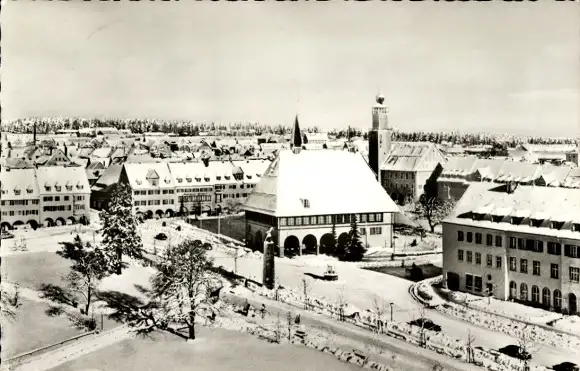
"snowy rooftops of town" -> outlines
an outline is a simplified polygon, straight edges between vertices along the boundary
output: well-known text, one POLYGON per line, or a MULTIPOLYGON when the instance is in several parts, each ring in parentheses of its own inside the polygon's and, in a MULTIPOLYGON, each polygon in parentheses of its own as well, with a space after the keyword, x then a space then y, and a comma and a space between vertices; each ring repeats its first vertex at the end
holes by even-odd
POLYGON ((248 197, 244 206, 246 210, 280 216, 290 216, 369 212, 397 212, 398 208, 376 180, 374 174, 360 154, 343 151, 302 151, 296 154, 289 150, 283 150, 270 165, 253 191, 248 197))
POLYGON ((459 201, 451 214, 445 219, 446 223, 458 224, 499 230, 510 231, 575 239, 580 240, 580 231, 573 231, 572 224, 580 224, 580 189, 569 189, 527 186, 517 186, 509 192, 510 185, 493 183, 472 183, 459 201), (564 225, 555 224, 551 222, 560 222, 564 225))
POLYGON ((162 188, 160 189, 174 188, 174 182, 167 163, 125 163, 124 166, 126 176, 132 189, 153 189, 162 188))

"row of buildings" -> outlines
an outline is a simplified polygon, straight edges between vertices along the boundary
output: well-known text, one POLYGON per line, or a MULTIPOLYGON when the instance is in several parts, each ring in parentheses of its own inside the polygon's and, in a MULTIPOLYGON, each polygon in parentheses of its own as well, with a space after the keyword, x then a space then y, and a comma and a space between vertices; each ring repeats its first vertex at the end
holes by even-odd
POLYGON ((90 196, 91 192, 84 169, 77 167, 54 166, 29 169, 5 169, 0 172, 1 208, 1 226, 2 230, 24 227, 38 228, 40 226, 50 227, 51 226, 89 222, 90 196))

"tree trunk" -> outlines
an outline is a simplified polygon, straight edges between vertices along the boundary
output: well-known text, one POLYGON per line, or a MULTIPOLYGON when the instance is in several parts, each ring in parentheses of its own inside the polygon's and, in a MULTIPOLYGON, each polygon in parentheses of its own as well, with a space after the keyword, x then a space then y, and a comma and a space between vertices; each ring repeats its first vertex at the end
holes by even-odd
POLYGON ((195 315, 194 313, 190 313, 189 316, 188 330, 189 332, 188 337, 190 340, 194 340, 195 338, 195 322, 194 324, 195 319, 195 315))
POLYGON ((89 311, 91 302, 91 297, 92 291, 90 286, 88 287, 87 296, 87 302, 85 308, 85 314, 88 315, 89 315, 89 311))
POLYGON ((117 270, 116 274, 119 275, 123 274, 122 273, 122 253, 121 249, 117 249, 117 270))

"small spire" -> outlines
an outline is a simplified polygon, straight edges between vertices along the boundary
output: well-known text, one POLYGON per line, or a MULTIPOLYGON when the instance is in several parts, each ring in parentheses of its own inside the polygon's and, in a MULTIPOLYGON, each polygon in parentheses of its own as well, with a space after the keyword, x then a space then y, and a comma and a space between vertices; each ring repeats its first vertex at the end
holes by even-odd
POLYGON ((294 148, 295 153, 298 153, 295 151, 299 151, 302 147, 302 138, 298 120, 298 115, 296 115, 295 120, 292 136, 292 138, 291 147, 294 148))

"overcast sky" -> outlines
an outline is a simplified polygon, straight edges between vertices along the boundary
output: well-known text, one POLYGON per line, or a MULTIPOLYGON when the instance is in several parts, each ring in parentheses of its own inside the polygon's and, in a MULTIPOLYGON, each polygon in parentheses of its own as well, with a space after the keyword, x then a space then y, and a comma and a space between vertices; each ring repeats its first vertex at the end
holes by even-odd
POLYGON ((147 117, 209 121, 257 121, 270 124, 291 124, 297 111, 303 125, 326 127, 371 127, 371 107, 380 88, 390 109, 390 123, 401 130, 457 130, 559 135, 580 134, 580 8, 579 3, 547 1, 528 3, 390 2, 357 3, 337 1, 327 3, 303 2, 294 3, 158 2, 47 2, 13 1, 4 4, 2 14, 2 112, 5 119, 33 116, 82 116, 147 117))

